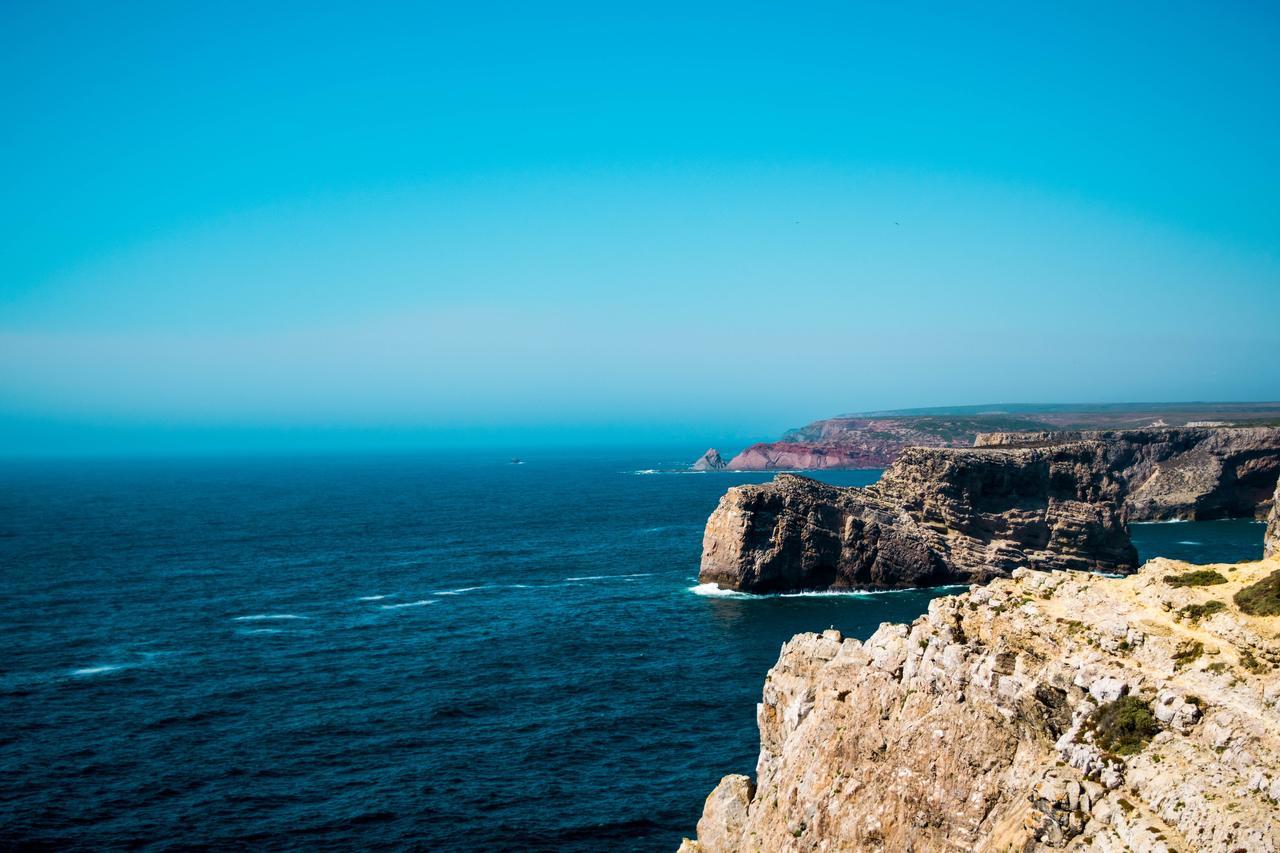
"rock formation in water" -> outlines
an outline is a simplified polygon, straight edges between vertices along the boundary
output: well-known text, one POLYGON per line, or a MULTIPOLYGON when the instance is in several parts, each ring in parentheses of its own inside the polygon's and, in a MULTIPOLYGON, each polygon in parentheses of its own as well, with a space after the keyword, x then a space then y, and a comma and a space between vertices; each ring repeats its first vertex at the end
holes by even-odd
POLYGON ((1235 593, 1280 569, 1280 561, 1198 568, 1160 558, 1124 580, 1084 573, 1016 571, 1013 576, 958 596, 939 598, 911 626, 883 624, 865 644, 832 631, 793 637, 766 678, 759 710, 760 752, 754 778, 726 775, 706 801, 695 841, 684 841, 684 853, 735 851, 927 850, 1274 851, 1280 847, 1280 616, 1247 616, 1233 603, 1235 593))
POLYGON ((1120 510, 1125 484, 1112 475, 1105 446, 1098 442, 1076 442, 1046 447, 970 449, 908 448, 877 484, 864 488, 840 488, 785 473, 769 484, 730 488, 709 519, 705 530, 700 580, 727 588, 756 592, 827 588, 891 588, 986 580, 1007 574, 1020 565, 1043 569, 1088 569, 1115 572, 1132 571, 1138 561, 1120 510))
POLYGON ((1156 429, 1090 432, 1075 431, 992 433, 978 435, 975 446, 1024 447, 1085 440, 1104 442, 1113 472, 1126 483, 1125 505, 1129 521, 1182 519, 1197 520, 1232 517, 1265 517, 1280 476, 1280 427, 1242 427, 1238 428, 1156 429))
POLYGON ((725 468, 726 464, 716 448, 710 448, 691 466, 694 471, 704 471, 721 470, 725 468))

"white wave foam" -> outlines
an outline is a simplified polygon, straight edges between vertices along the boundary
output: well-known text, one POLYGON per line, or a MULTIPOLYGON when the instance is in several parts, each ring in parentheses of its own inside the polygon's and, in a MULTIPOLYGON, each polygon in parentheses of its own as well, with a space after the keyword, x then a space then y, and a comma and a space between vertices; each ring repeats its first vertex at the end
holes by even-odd
POLYGON ((256 629, 247 629, 242 632, 247 635, 256 634, 276 634, 285 633, 283 630, 274 628, 260 628, 256 629))
POLYGON ((424 599, 413 602, 386 605, 382 605, 380 609, 398 609, 423 606, 438 603, 432 599, 424 599))
POLYGON ((104 665, 75 669, 70 673, 74 676, 85 676, 101 674, 119 670, 124 668, 124 664, 115 664, 111 665, 104 665))
POLYGON ((1191 540, 1181 540, 1176 543, 1182 545, 1202 545, 1203 543, 1199 541, 1191 540))
POLYGON ((310 617, 292 614, 256 614, 243 616, 234 617, 232 621, 269 621, 300 620, 307 619, 310 617))
POLYGON ((472 587, 460 588, 452 590, 439 591, 434 593, 434 595, 441 596, 446 596, 457 595, 468 592, 488 588, 485 586, 474 586, 472 587))
POLYGON ((716 583, 705 583, 689 587, 689 591, 702 596, 751 600, 761 600, 775 598, 804 598, 845 597, 862 598, 877 596, 926 591, 949 594, 969 588, 967 584, 957 584, 934 587, 926 587, 884 590, 817 590, 782 593, 755 594, 720 588, 716 583))
POLYGON ((391 596, 388 594, 381 594, 379 595, 371 595, 359 597, 357 600, 360 601, 373 601, 382 600, 391 596))
POLYGON ((714 583, 704 583, 689 587, 689 591, 701 596, 723 598, 750 599, 759 597, 763 597, 741 592, 735 590, 723 589, 714 583))
POLYGON ((1130 522, 1131 525, 1167 524, 1188 523, 1189 520, 1185 519, 1168 519, 1166 520, 1160 520, 1136 522, 1130 522))
POLYGON ((585 576, 569 577, 565 578, 565 581, 611 580, 618 579, 626 579, 652 576, 652 573, 634 573, 630 574, 585 576))

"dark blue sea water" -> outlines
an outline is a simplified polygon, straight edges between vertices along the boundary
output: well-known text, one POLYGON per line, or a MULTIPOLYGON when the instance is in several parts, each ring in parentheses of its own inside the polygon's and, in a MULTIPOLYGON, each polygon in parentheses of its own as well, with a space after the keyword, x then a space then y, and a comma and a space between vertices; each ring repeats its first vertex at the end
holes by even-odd
MULTIPOLYGON (((0 619, 5 639, 0 661, 0 836, 5 844, 78 848, 204 846, 264 848, 397 846, 429 849, 672 850, 693 830, 705 796, 725 772, 752 772, 757 748, 754 714, 764 674, 788 636, 833 625, 864 638, 883 620, 909 620, 924 611, 932 592, 741 599, 694 594, 703 523, 726 486, 768 478, 760 475, 636 473, 680 465, 697 452, 531 456, 523 465, 442 457, 8 462, 0 465, 0 619)), ((1249 521, 1137 526, 1134 534, 1143 553, 1212 561, 1259 557, 1262 527, 1249 521)), ((825 474, 835 484, 865 484, 876 471, 825 474)))

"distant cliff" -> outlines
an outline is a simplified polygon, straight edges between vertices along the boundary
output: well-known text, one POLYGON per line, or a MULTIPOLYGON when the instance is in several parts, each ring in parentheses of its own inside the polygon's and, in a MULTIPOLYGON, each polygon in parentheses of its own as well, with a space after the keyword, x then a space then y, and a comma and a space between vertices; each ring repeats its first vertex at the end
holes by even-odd
POLYGON ((706 800, 695 841, 685 840, 683 853, 725 853, 729 851, 916 850, 1275 851, 1280 846, 1280 660, 1280 616, 1250 616, 1238 603, 1280 575, 1280 561, 1204 568, 1155 559, 1131 578, 1109 579, 1087 573, 1016 571, 1013 578, 932 602, 928 613, 909 625, 883 624, 865 644, 832 631, 793 637, 765 679, 762 704, 756 706, 761 745, 754 777, 726 775, 706 800))
POLYGON ((1106 446, 1100 442, 1077 442, 1046 447, 962 449, 908 448, 877 484, 864 488, 840 488, 784 473, 768 484, 731 487, 707 520, 699 580, 726 588, 758 592, 821 588, 893 588, 988 580, 1024 565, 1044 569, 1090 569, 1117 572, 1132 571, 1138 562, 1120 511, 1126 484, 1113 476, 1106 446))
POLYGON ((885 468, 894 462, 906 446, 971 447, 978 433, 1077 430, 1115 430, 1196 425, 1280 424, 1280 403, 1237 404, 1221 403, 1189 404, 1125 404, 1102 406, 1069 405, 1057 406, 980 406, 849 415, 820 420, 785 434, 781 440, 750 445, 727 463, 731 470, 816 470, 836 468, 885 468))

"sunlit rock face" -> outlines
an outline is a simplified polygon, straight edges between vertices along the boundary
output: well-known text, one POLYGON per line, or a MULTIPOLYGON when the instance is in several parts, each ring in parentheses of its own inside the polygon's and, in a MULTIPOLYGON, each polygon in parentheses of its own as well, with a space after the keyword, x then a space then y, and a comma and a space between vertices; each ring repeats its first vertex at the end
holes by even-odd
POLYGON ((711 794, 686 853, 755 850, 1033 850, 1066 848, 1104 851, 1273 850, 1280 849, 1280 617, 1249 617, 1234 605, 1234 593, 1280 569, 1278 560, 1212 567, 1222 579, 1202 586, 1166 582, 1199 568, 1159 558, 1123 580, 1079 572, 1016 570, 1012 577, 932 602, 928 613, 909 625, 885 624, 864 643, 830 632, 794 636, 766 677, 759 712, 760 750, 754 778, 729 774, 711 794), (1115 731, 1096 722, 1121 707, 1145 719, 1142 736, 1115 742, 1115 731))

